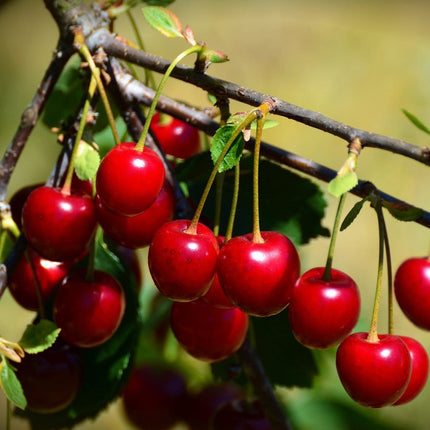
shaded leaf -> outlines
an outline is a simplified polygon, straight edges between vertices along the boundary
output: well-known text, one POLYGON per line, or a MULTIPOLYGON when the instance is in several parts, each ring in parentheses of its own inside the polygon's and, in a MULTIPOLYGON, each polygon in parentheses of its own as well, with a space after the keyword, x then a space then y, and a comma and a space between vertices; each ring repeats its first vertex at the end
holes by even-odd
POLYGON ((145 18, 149 25, 164 35, 168 37, 179 37, 183 38, 182 29, 182 25, 177 17, 174 13, 167 9, 163 7, 159 6, 149 6, 143 8, 142 11, 145 18))
POLYGON ((34 324, 29 324, 26 329, 19 343, 26 353, 33 354, 43 351, 53 345, 58 336, 60 330, 54 322, 45 319, 41 319, 38 323, 34 324))
POLYGON ((95 178, 98 168, 100 164, 100 156, 98 152, 89 145, 85 144, 82 149, 77 158, 75 164, 75 172, 79 179, 85 181, 92 180, 95 178))
POLYGON ((25 409, 27 404, 26 398, 25 398, 21 384, 16 375, 12 367, 8 363, 7 359, 3 359, 3 360, 0 364, 1 368, 0 375, 1 385, 6 396, 14 405, 21 409, 25 409))
POLYGON ((407 109, 402 109, 402 111, 409 120, 419 129, 424 132, 428 134, 430 134, 430 129, 419 119, 414 115, 406 110, 407 109))
POLYGON ((366 197, 361 200, 355 204, 345 217, 340 227, 340 231, 342 231, 349 227, 356 218, 361 210, 364 204, 368 199, 368 197, 366 197))
POLYGON ((404 203, 400 203, 390 202, 386 200, 382 200, 382 206, 386 208, 395 219, 402 221, 414 221, 420 217, 424 214, 423 210, 419 208, 410 206, 410 205, 404 203))
POLYGON ((167 6, 174 2, 176 0, 139 0, 142 2, 152 6, 167 6))
POLYGON ((338 197, 354 188, 358 183, 358 178, 355 172, 346 172, 337 176, 329 182, 328 187, 328 192, 334 196, 338 197))
MULTIPOLYGON (((213 163, 215 165, 225 146, 236 129, 238 127, 231 125, 226 125, 219 128, 215 134, 212 141, 210 150, 213 163)), ((240 159, 242 155, 245 143, 242 133, 237 136, 220 165, 218 171, 221 172, 228 170, 235 166, 240 159)))

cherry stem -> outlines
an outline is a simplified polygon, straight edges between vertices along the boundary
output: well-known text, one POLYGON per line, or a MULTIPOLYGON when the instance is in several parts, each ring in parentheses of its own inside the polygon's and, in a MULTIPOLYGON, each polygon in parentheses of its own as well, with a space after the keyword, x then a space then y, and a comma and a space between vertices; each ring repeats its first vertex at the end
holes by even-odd
POLYGON ((216 190, 215 203, 214 226, 213 231, 215 236, 219 236, 221 214, 222 202, 223 187, 225 178, 225 172, 220 172, 216 177, 216 190))
POLYGON ((225 242, 231 239, 233 231, 234 222, 236 213, 239 193, 240 177, 240 161, 235 166, 234 186, 231 206, 229 218, 226 231, 225 238, 225 242))
MULTIPOLYGON (((76 135, 74 144, 65 180, 62 189, 62 193, 66 195, 70 195, 74 169, 79 150, 79 146, 83 135, 84 130, 86 125, 88 112, 91 104, 91 100, 94 95, 96 87, 96 78, 92 75, 89 86, 87 94, 87 98, 83 107, 79 124, 78 130, 76 135)), ((95 73, 98 74, 101 72, 97 69, 95 73)))
POLYGON ((218 172, 219 167, 224 158, 231 146, 235 140, 245 128, 249 126, 258 116, 257 112, 259 111, 259 108, 251 111, 245 119, 237 127, 234 131, 225 145, 212 170, 193 217, 191 221, 190 225, 186 231, 190 234, 195 234, 197 230, 197 226, 205 203, 215 178, 218 172))
POLYGON ((6 430, 10 430, 11 428, 11 402, 7 397, 6 399, 6 430))
POLYGON ((91 241, 91 242, 89 246, 88 263, 85 279, 86 282, 93 282, 94 280, 95 263, 96 251, 96 243, 97 233, 96 233, 91 241))
POLYGON ((160 97, 162 91, 171 73, 180 61, 187 56, 197 52, 201 52, 204 48, 203 46, 197 45, 189 48, 181 53, 175 58, 167 69, 160 82, 157 89, 148 112, 144 126, 139 140, 136 145, 135 149, 141 151, 143 150, 146 140, 147 135, 149 131, 151 120, 155 112, 158 101, 160 97))
POLYGON ((322 280, 327 281, 331 281, 332 279, 331 275, 332 265, 335 247, 337 237, 339 230, 339 225, 341 220, 341 216, 347 193, 345 193, 340 196, 334 222, 333 229, 330 241, 326 263, 324 272, 322 276, 322 280))
POLYGON ((84 43, 80 43, 81 39, 83 35, 78 33, 75 37, 75 44, 79 44, 79 51, 84 58, 85 58, 96 81, 98 90, 100 94, 106 113, 112 132, 114 139, 116 145, 119 145, 121 142, 117 129, 114 116, 105 90, 102 81, 100 77, 100 70, 95 64, 90 51, 88 47, 84 43))
POLYGON ((381 210, 382 211, 380 198, 373 204, 377 214, 379 231, 379 248, 378 265, 376 287, 375 293, 374 306, 372 316, 371 324, 367 340, 369 342, 375 343, 379 341, 377 330, 378 316, 379 312, 381 291, 383 270, 385 237, 383 221, 380 215, 381 210))
POLYGON ((43 301, 42 297, 41 288, 33 262, 27 249, 24 252, 25 257, 27 260, 29 264, 34 280, 35 285, 39 312, 41 319, 45 319, 45 310, 43 301))

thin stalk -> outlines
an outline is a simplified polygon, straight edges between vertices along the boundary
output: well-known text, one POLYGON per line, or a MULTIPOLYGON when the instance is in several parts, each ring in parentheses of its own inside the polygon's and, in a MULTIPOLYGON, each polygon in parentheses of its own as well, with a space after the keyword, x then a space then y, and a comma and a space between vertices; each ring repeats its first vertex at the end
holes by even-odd
POLYGON ((11 403, 9 399, 7 397, 6 399, 6 430, 11 430, 11 403))
POLYGON ((219 236, 220 223, 222 203, 222 196, 225 176, 225 172, 222 172, 216 176, 216 190, 215 203, 214 226, 213 231, 215 236, 219 236))
POLYGON ((379 248, 378 265, 376 286, 374 304, 370 329, 367 339, 370 342, 376 343, 379 340, 377 332, 377 327, 380 302, 383 269, 384 255, 384 249, 385 237, 383 225, 381 217, 379 215, 379 211, 381 211, 381 204, 379 199, 376 203, 375 208, 378 216, 379 238, 379 248))
POLYGON ((40 283, 38 279, 37 275, 33 262, 29 253, 28 250, 25 250, 24 253, 27 260, 29 264, 31 270, 35 285, 39 312, 41 320, 45 318, 45 309, 42 296, 40 283))
POLYGON ((97 85, 106 113, 113 135, 114 139, 116 145, 119 145, 121 142, 117 129, 114 116, 104 87, 100 77, 100 70, 95 64, 90 51, 88 47, 83 43, 79 47, 79 51, 84 58, 85 58, 96 81, 97 85))
MULTIPOLYGON (((85 102, 84 106, 82 110, 81 117, 72 152, 65 180, 62 189, 63 194, 69 195, 71 191, 71 187, 73 176, 74 168, 77 156, 78 156, 79 146, 86 124, 88 112, 91 104, 91 100, 94 95, 96 87, 96 79, 94 75, 92 75, 89 86, 87 94, 87 98, 85 102)), ((98 74, 101 72, 97 69, 95 73, 98 74)))
POLYGON ((142 131, 141 137, 136 145, 135 149, 142 151, 144 147, 152 118, 154 114, 159 98, 164 87, 171 73, 176 66, 181 60, 187 56, 200 51, 204 48, 201 45, 197 45, 189 48, 178 55, 172 62, 169 66, 162 78, 159 84, 152 102, 142 131))
POLYGON ((3 262, 5 257, 4 255, 5 251, 5 246, 8 233, 6 230, 2 229, 0 233, 0 262, 3 262))
POLYGON ((234 186, 231 206, 229 218, 226 231, 225 238, 226 243, 232 236, 234 223, 237 207, 238 198, 239 194, 240 176, 240 161, 235 166, 234 186))
POLYGON ((327 258, 324 272, 322 276, 322 280, 327 281, 331 281, 331 274, 332 264, 334 253, 336 241, 339 229, 339 225, 341 220, 341 216, 347 193, 345 193, 340 196, 334 222, 327 258))
POLYGON ((88 282, 93 282, 94 280, 95 261, 96 253, 96 241, 97 233, 96 233, 93 238, 89 246, 88 263, 88 264, 85 277, 85 281, 88 282))

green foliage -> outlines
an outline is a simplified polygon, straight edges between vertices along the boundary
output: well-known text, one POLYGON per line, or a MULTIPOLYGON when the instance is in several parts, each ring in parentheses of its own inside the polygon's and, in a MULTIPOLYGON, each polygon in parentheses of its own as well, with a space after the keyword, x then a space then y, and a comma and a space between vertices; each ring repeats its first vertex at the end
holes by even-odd
POLYGON ((183 38, 182 30, 182 26, 178 18, 169 10, 163 7, 157 6, 148 6, 141 9, 146 20, 150 26, 157 30, 165 36, 170 37, 179 37, 183 38))
POLYGON ((23 334, 19 344, 28 354, 35 354, 43 351, 53 345, 59 334, 60 330, 53 321, 42 319, 34 324, 29 324, 23 334))
POLYGON ((414 221, 423 215, 424 211, 420 208, 412 207, 406 204, 390 202, 386 200, 382 200, 382 206, 386 208, 395 219, 402 221, 414 221))
POLYGON ((355 204, 345 217, 340 227, 340 231, 342 231, 349 227, 356 218, 360 212, 364 204, 368 199, 368 197, 366 197, 361 200, 355 204))
POLYGON ((358 184, 358 178, 355 172, 346 172, 339 175, 339 174, 332 180, 328 183, 328 192, 335 197, 339 197, 343 194, 349 191, 353 188, 358 184))
POLYGON ((3 390, 8 399, 16 406, 21 409, 25 409, 27 402, 25 398, 21 384, 15 374, 14 370, 9 363, 7 359, 3 358, 0 364, 1 368, 0 375, 0 379, 3 390))
MULTIPOLYGON (((309 180, 277 165, 261 159, 259 172, 260 176, 260 216, 261 230, 273 230, 281 232, 286 235, 297 244, 307 243, 312 238, 329 235, 328 230, 321 225, 327 203, 319 187, 309 180)), ((243 156, 241 163, 240 189, 234 235, 246 234, 252 231, 252 156, 243 156)), ((190 159, 178 166, 177 171, 179 180, 187 184, 190 197, 194 201, 198 201, 212 166, 208 153, 203 153, 190 159)), ((223 202, 221 214, 220 232, 224 232, 228 221, 234 183, 234 172, 226 172, 223 191, 223 202)), ((215 208, 215 192, 212 188, 203 212, 204 217, 212 219, 215 208)))
POLYGON ((427 134, 430 134, 430 130, 421 120, 411 113, 406 110, 407 109, 402 109, 402 111, 409 120, 419 129, 427 134))
POLYGON ((96 175, 98 168, 100 164, 100 155, 95 149, 88 145, 84 145, 82 150, 78 156, 75 163, 75 171, 78 178, 85 181, 94 179, 96 175))

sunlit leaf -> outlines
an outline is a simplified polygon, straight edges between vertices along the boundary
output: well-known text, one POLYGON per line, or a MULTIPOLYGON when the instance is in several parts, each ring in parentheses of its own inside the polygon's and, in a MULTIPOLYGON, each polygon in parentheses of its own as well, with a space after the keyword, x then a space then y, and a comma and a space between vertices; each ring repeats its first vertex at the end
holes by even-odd
POLYGON ((21 384, 16 375, 12 367, 8 363, 5 359, 0 363, 0 375, 1 385, 6 396, 14 405, 21 409, 25 409, 27 404, 21 384))
POLYGON ((332 196, 338 197, 354 188, 358 183, 358 178, 355 172, 347 172, 337 176, 329 182, 328 187, 328 191, 332 196))
POLYGON ((419 129, 427 134, 430 134, 430 129, 419 119, 414 115, 405 109, 402 109, 402 111, 409 120, 419 129))
POLYGON ((157 6, 149 6, 142 9, 144 16, 149 25, 150 25, 164 35, 168 37, 179 37, 183 38, 182 29, 182 25, 177 17, 174 13, 167 9, 163 7, 157 6))
MULTIPOLYGON (((237 127, 232 125, 226 125, 219 128, 213 137, 210 150, 213 163, 215 164, 219 158, 225 146, 228 142, 237 127)), ((240 159, 242 155, 245 142, 241 132, 235 139, 220 165, 218 171, 221 172, 228 170, 235 166, 240 159)))
POLYGON ((58 336, 60 330, 53 321, 42 319, 35 324, 28 325, 19 343, 26 353, 33 354, 43 351, 53 345, 58 336))

